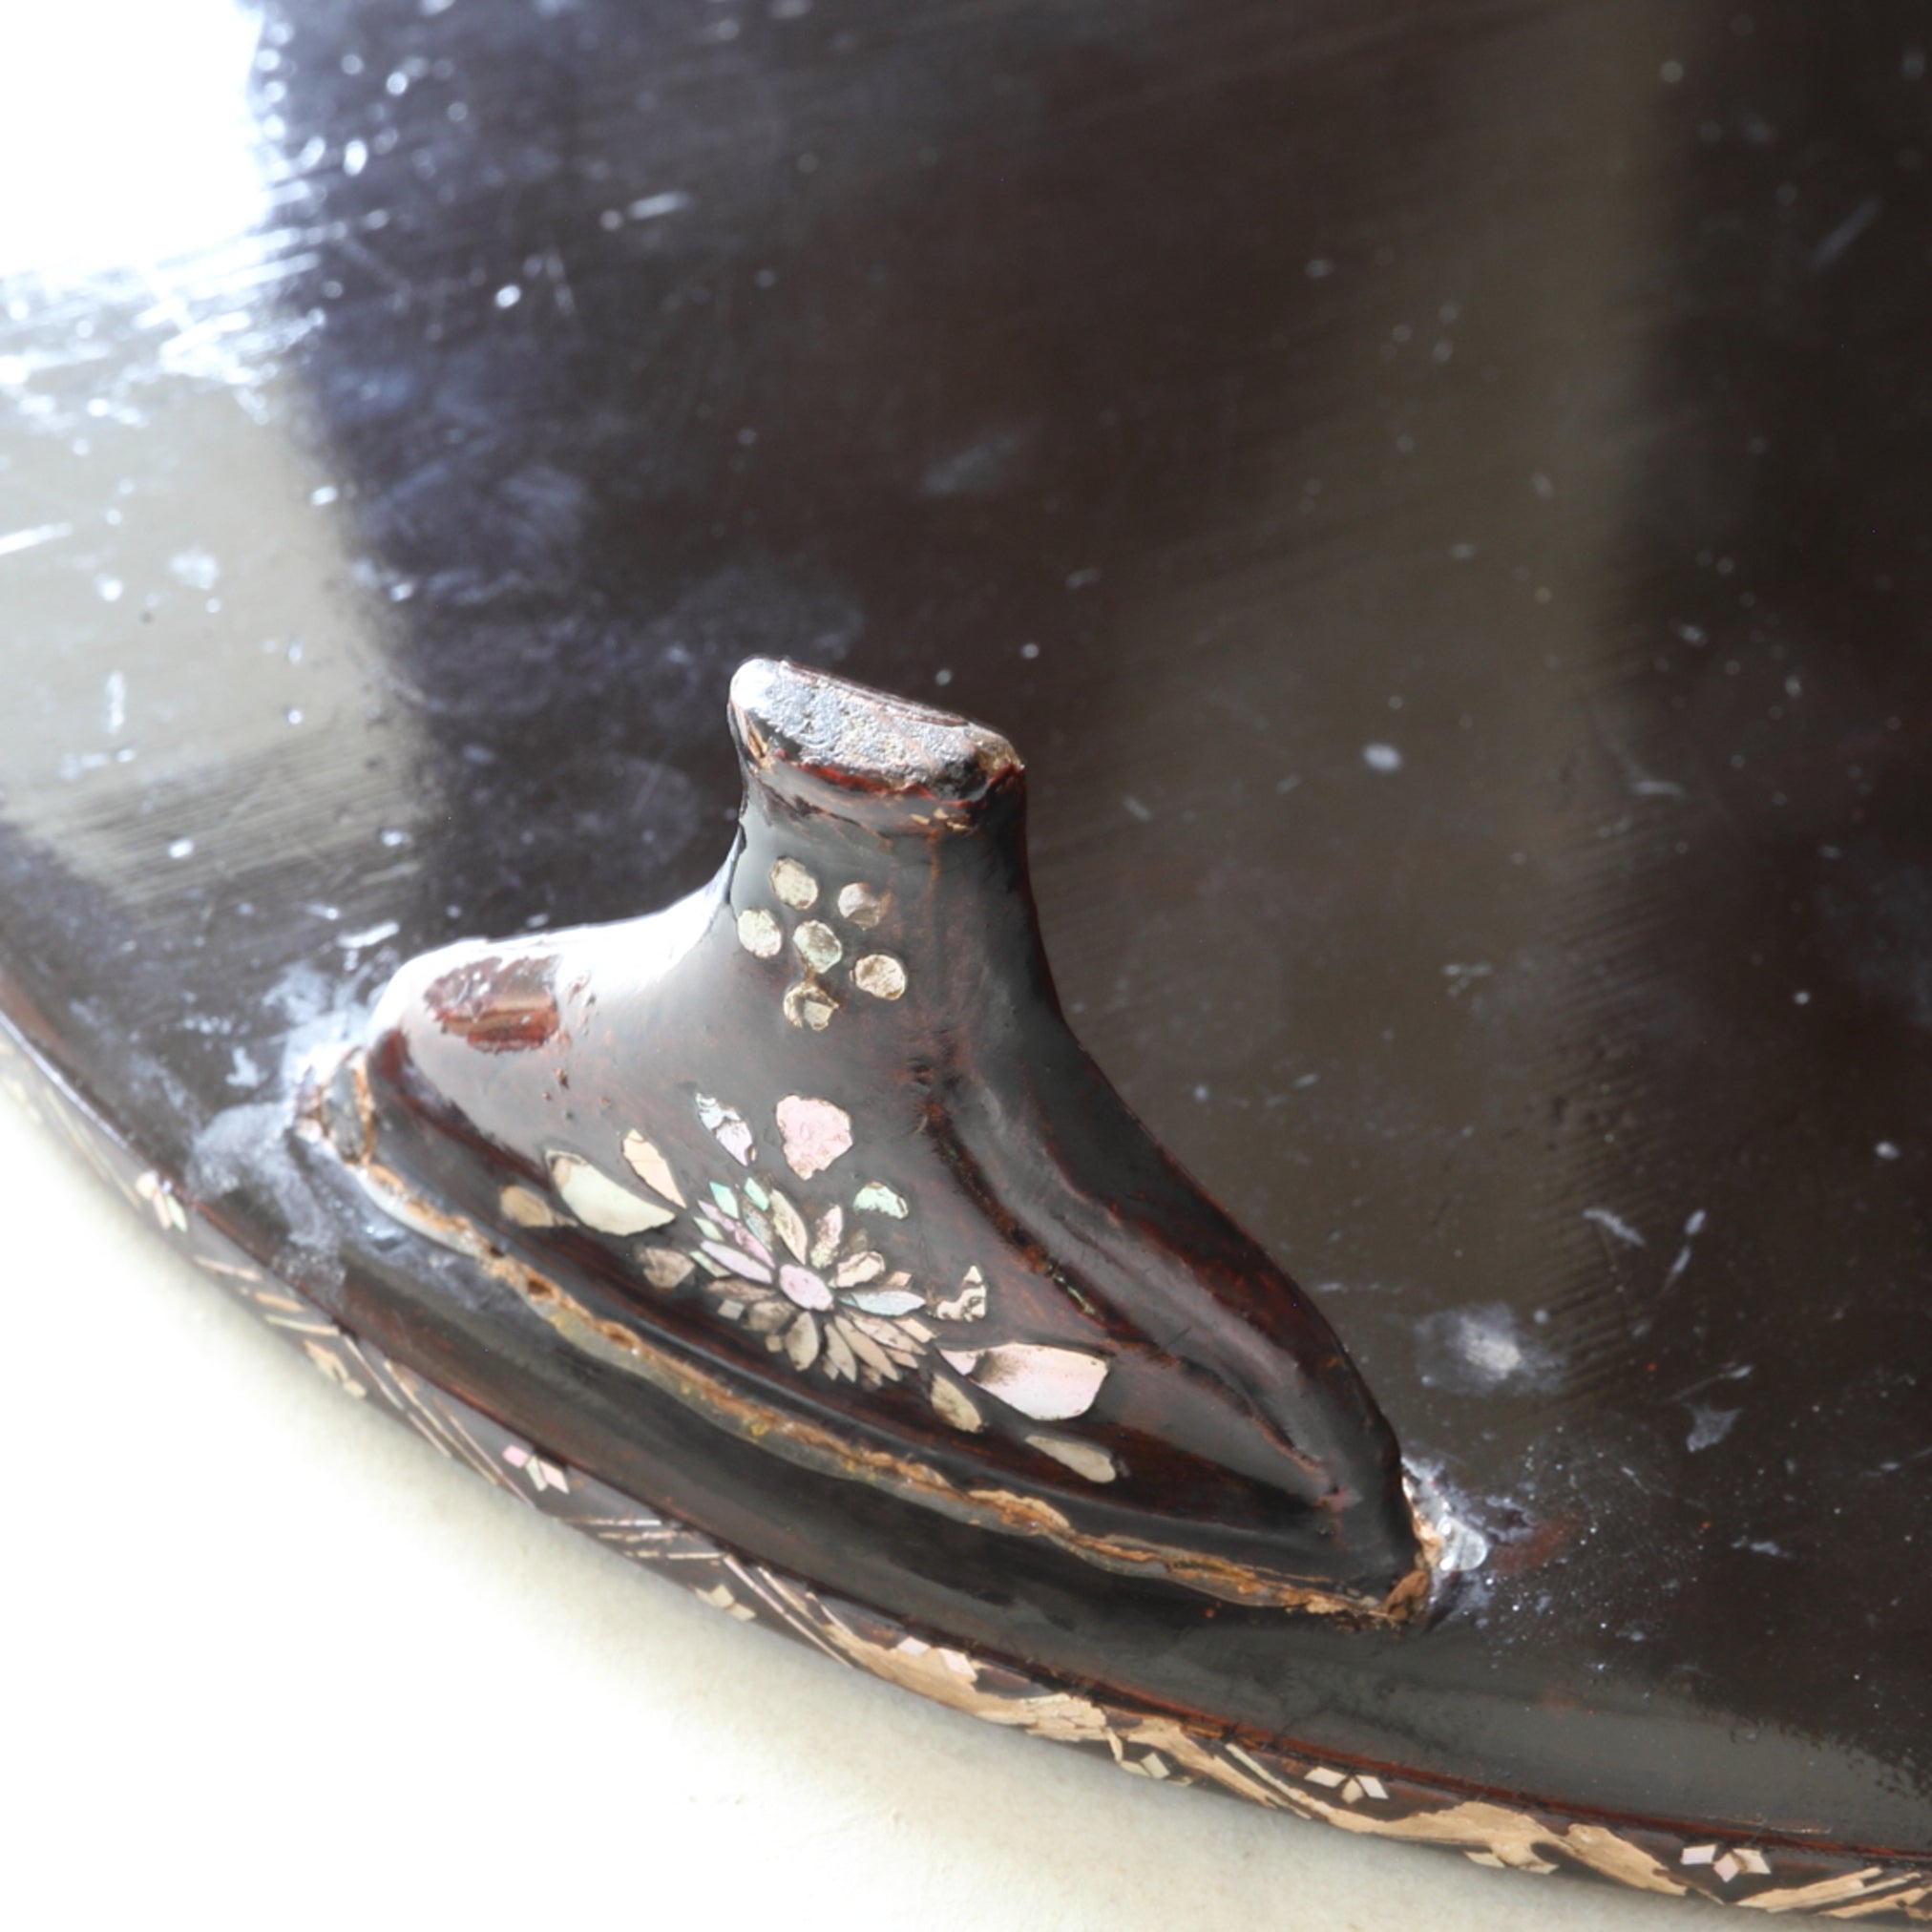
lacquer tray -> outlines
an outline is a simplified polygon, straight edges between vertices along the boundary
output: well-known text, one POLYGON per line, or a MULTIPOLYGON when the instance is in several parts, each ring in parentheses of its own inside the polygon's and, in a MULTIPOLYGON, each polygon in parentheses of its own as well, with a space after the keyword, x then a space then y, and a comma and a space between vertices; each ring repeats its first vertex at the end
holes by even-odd
POLYGON ((1932 1900, 1932 1612, 1926 1552, 1932 841, 1920 454, 1926 265, 1889 242, 1923 215, 1919 97, 1889 39, 1714 9, 1378 8, 1259 14, 1193 4, 1143 10, 777 10, 722 36, 716 9, 268 10, 242 147, 253 197, 169 259, 13 276, 4 289, 0 973, 10 1060, 136 1207, 342 1383, 489 1477, 744 1618, 994 1721, 1312 1818, 1664 1893, 1909 1923, 1932 1900), (650 988, 706 934, 671 1011, 650 988))

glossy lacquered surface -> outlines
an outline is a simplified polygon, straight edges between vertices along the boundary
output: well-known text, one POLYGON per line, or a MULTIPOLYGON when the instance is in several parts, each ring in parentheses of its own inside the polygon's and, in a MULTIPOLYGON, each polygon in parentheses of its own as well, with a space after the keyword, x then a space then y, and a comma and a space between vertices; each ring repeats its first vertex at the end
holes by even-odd
POLYGON ((1432 1586, 1395 1438, 1323 1316, 1133 1121, 1066 1026, 1043 958, 1026 867, 1024 766, 995 735, 817 670, 753 659, 733 677, 729 704, 746 796, 718 876, 680 904, 639 919, 434 950, 409 962, 385 990, 362 1045, 316 1083, 323 1132, 383 1210, 466 1250, 569 1343, 793 1465, 868 1486, 998 1536, 1032 1537, 1117 1576, 1170 1582, 1222 1602, 1400 1624, 1423 1612, 1432 1586))
POLYGON ((47 156, 86 137, 96 176, 10 252, 1 329, 2 965, 9 1005, 106 1111, 336 1312, 614 1480, 867 1602, 1032 1664, 1392 1761, 1567 1801, 1916 1849, 1932 1839, 1926 1552, 1932 870, 1923 459, 1928 91, 1911 10, 1565 6, 992 10, 463 5, 274 10, 258 25, 194 6, 101 111, 96 67, 47 65, 37 103, 47 156), (987 718, 1028 752, 1040 916, 1073 1025, 1152 1130, 1317 1298, 1417 1462, 1435 1469, 1492 1548, 1446 1621, 1418 1639, 1339 1633, 1128 1588, 895 1519, 644 1411, 346 1210, 277 1148, 297 1053, 345 1037, 401 957, 451 938, 622 916, 669 901, 714 869, 737 790, 720 718, 730 668, 753 653, 788 654, 987 718))

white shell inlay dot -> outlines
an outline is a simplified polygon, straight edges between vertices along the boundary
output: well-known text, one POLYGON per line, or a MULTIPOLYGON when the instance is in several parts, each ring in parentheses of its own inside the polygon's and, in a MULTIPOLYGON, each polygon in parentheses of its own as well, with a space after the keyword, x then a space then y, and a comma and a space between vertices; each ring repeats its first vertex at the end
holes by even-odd
POLYGON ((934 1312, 938 1318, 949 1321, 969 1321, 983 1318, 987 1309, 987 1291, 983 1276, 977 1266, 968 1268, 962 1278, 958 1294, 954 1298, 936 1305, 934 1312))
POLYGON ((888 1287, 877 1289, 859 1289, 847 1293, 844 1298, 850 1305, 863 1312, 885 1317, 896 1317, 916 1312, 923 1306, 922 1297, 909 1290, 888 1287))
POLYGON ((836 1009, 836 1004, 832 998, 814 982, 807 980, 796 983, 788 990, 783 1000, 783 1015, 792 1026, 824 1030, 836 1009))
POLYGON ((777 860, 770 869, 769 877, 772 890, 783 903, 796 910, 808 910, 815 904, 819 892, 818 880, 807 868, 794 859, 787 857, 777 860))
POLYGON ((829 1101, 793 1094, 780 1100, 774 1111, 787 1163, 801 1179, 809 1179, 840 1159, 853 1145, 850 1115, 829 1101))
POLYGON ((749 1124, 739 1111, 701 1093, 695 1097, 695 1104, 701 1123, 741 1165, 750 1165, 754 1150, 754 1140, 749 1124))
POLYGON ((740 1622, 755 1620, 756 1612, 747 1606, 738 1602, 726 1586, 721 1585, 695 1593, 698 1599, 712 1607, 722 1610, 740 1622))
POLYGON ((881 1380, 893 1380, 896 1376, 894 1365, 879 1345, 876 1339, 856 1322, 841 1318, 834 1323, 835 1332, 843 1336, 859 1363, 881 1380))
POLYGON ((620 1235, 641 1233, 666 1225, 677 1217, 672 1209, 647 1200, 610 1179, 589 1162, 569 1154, 552 1153, 548 1158, 553 1186, 578 1221, 598 1231, 620 1235))
POLYGON ((1119 1473, 1112 1455, 1100 1447, 1074 1439, 1040 1434, 1029 1434, 1023 1438, 1033 1447, 1092 1482, 1104 1483, 1113 1481, 1119 1473))
POLYGON ((794 1369, 803 1372, 810 1368, 820 1351, 822 1338, 819 1327, 808 1314, 800 1314, 786 1332, 783 1344, 785 1352, 794 1369))
POLYGON ((821 1216, 813 1234, 808 1258, 813 1268, 823 1268, 830 1265, 844 1239, 844 1209, 835 1203, 821 1216))
POLYGON ((670 1249, 645 1247, 639 1250, 640 1267, 647 1282, 658 1290, 668 1291, 680 1286, 694 1270, 694 1264, 690 1256, 670 1249))
POLYGON ((808 1235, 803 1217, 786 1196, 775 1190, 770 1195, 770 1211, 773 1228, 796 1261, 803 1262, 808 1259, 808 1235))
POLYGON ((838 964, 843 956, 843 949, 837 937, 829 926, 818 920, 807 920, 799 926, 793 936, 793 945, 802 960, 813 973, 826 973, 838 964))
POLYGON ((851 972, 852 980, 862 991, 881 999, 895 1000, 902 997, 907 987, 907 976, 904 967, 896 958, 885 954, 876 953, 863 956, 854 963, 851 972))
POLYGON ((736 924, 738 941, 747 952, 761 958, 775 957, 783 946, 782 930, 775 916, 765 908, 750 908, 739 914, 736 924))
POLYGON ((624 1136, 621 1147, 625 1160, 635 1173, 659 1194, 682 1208, 688 1205, 680 1189, 667 1161, 656 1146, 634 1129, 624 1136))
POLYGON ((933 1408, 948 1424, 969 1433, 976 1433, 984 1427, 983 1418, 976 1405, 957 1386, 942 1377, 934 1377, 930 1392, 933 1408))
MULTIPOLYGON (((1742 1872, 1761 1877, 1769 1875, 1771 1868, 1762 1853, 1754 1848, 1733 1846, 1727 1851, 1714 1842, 1683 1848, 1678 1861, 1685 1866, 1710 1865, 1727 1885, 1742 1872)), ((1373 1783, 1373 1779, 1363 1779, 1364 1784, 1373 1783)))
POLYGON ((1108 1364, 1102 1357, 1044 1344, 1012 1343, 978 1351, 941 1351, 942 1357, 960 1374, 969 1376, 976 1385, 1035 1420, 1055 1421, 1070 1419, 1085 1413, 1092 1405, 1107 1374, 1108 1364))
POLYGON ((857 1364, 848 1341, 836 1329, 829 1328, 825 1333, 825 1350, 828 1376, 833 1379, 856 1379, 857 1364))
POLYGON ((861 1212, 878 1212, 896 1219, 904 1219, 908 1212, 908 1205, 903 1196, 882 1183, 872 1182, 861 1188, 853 1199, 854 1209, 861 1212))
POLYGON ((531 1188, 517 1184, 503 1187, 499 1199, 500 1211, 514 1225, 528 1228, 556 1226, 558 1218, 547 1203, 531 1188))
POLYGON ((867 884, 855 882, 843 887, 836 901, 839 914, 851 924, 863 930, 872 930, 881 922, 889 907, 891 893, 882 894, 867 884))

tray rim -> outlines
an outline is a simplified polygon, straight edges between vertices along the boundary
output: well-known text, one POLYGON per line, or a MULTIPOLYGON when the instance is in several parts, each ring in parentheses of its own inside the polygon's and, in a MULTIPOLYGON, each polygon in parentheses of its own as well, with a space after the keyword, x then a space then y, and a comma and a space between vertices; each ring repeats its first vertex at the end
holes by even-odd
POLYGON ((1477 1863, 1544 1875, 1564 1869, 1651 1894, 1904 1924, 1932 1921, 1932 1857, 1902 1848, 1867 1846, 1605 1811, 1514 1793, 1193 1720, 955 1643, 734 1550, 699 1528, 545 1451, 529 1438, 349 1332, 279 1274, 107 1117, 32 1031, 0 973, 0 1076, 31 1114, 60 1128, 98 1179, 232 1296, 291 1343, 348 1396, 373 1403, 490 1483, 725 1612, 969 1715, 1102 1755, 1131 1775, 1208 1788, 1349 1832, 1459 1850, 1477 1863))

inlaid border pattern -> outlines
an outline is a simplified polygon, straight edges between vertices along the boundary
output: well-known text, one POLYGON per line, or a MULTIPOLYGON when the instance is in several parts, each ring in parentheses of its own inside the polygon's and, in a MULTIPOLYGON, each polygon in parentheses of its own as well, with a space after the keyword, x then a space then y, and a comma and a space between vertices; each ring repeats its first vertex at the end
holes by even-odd
POLYGON ((1873 1924, 1932 1924, 1932 1866, 1875 1863, 1823 1848, 1599 1819, 1397 1774, 1380 1766, 1304 1752, 1091 1694, 921 1636, 898 1622, 741 1555, 568 1464, 350 1334, 242 1249, 169 1176, 147 1165, 18 1034, 0 1019, 0 1080, 33 1119, 63 1135, 102 1180, 230 1294, 281 1333, 347 1396, 388 1411, 437 1449, 492 1483, 645 1567, 664 1574, 714 1607, 977 1718, 1102 1755, 1123 1771, 1161 1782, 1205 1786, 1350 1832, 1448 1847, 1481 1864, 1541 1875, 1569 1870, 1656 1894, 1695 1897, 1772 1914, 1807 1913, 1873 1924))

